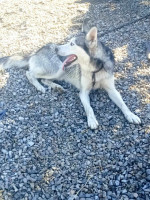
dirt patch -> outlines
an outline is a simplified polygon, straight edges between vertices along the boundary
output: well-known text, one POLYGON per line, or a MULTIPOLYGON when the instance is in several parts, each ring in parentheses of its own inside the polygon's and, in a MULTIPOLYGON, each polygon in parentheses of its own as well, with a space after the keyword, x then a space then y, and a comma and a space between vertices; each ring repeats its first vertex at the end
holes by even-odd
MULTIPOLYGON (((79 4, 74 4, 75 0, 71 1, 69 0, 57 1, 51 0, 47 1, 39 0, 35 1, 35 0, 31 1, 25 0, 18 1, 14 0, 11 1, 7 0, 1 2, 0 3, 0 8, 1 12, 0 19, 0 39, 1 43, 0 47, 0 51, 3 56, 5 55, 20 54, 25 54, 37 49, 38 48, 43 45, 50 42, 60 43, 71 33, 70 29, 72 26, 72 21, 77 17, 75 16, 84 15, 87 11, 90 3, 83 3, 82 6, 79 4)), ((73 25, 79 26, 81 23, 73 25)))

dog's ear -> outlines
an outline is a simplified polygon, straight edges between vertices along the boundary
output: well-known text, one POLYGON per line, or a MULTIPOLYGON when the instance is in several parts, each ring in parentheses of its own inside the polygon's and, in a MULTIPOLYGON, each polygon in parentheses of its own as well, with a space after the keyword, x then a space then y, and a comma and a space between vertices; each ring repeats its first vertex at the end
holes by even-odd
POLYGON ((90 31, 89 23, 90 19, 89 18, 85 18, 87 19, 84 19, 82 26, 82 32, 87 33, 88 33, 89 29, 90 31))
POLYGON ((87 32, 86 39, 92 43, 96 43, 97 45, 97 28, 96 27, 92 27, 88 33, 87 32))

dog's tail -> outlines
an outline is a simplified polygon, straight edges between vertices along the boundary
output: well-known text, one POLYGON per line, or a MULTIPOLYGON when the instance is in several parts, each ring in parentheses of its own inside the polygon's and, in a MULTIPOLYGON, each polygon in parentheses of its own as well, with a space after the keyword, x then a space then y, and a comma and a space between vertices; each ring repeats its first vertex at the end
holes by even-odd
POLYGON ((1 57, 0 60, 0 68, 4 69, 8 69, 12 67, 16 67, 21 68, 28 67, 29 57, 15 56, 8 56, 4 57, 1 57))

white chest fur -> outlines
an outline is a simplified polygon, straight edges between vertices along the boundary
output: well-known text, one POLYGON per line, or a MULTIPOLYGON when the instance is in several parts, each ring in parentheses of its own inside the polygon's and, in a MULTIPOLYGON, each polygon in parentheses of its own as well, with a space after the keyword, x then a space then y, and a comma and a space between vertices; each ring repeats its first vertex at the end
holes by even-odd
POLYGON ((99 72, 95 73, 94 78, 92 78, 93 74, 93 72, 88 72, 84 70, 82 70, 81 77, 81 83, 82 87, 87 89, 89 90, 93 89, 97 89, 101 87, 102 86, 104 81, 107 79, 108 79, 112 76, 114 75, 107 72, 104 70, 100 70, 99 72), (94 83, 94 87, 93 85, 94 83))

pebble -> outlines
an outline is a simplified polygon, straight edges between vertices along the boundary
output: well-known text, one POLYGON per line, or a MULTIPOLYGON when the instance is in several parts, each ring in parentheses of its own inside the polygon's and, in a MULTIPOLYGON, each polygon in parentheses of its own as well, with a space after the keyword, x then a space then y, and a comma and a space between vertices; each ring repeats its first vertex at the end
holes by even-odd
POLYGON ((28 144, 30 147, 34 145, 34 142, 30 141, 28 141, 28 144))
POLYGON ((123 194, 127 193, 127 191, 128 190, 124 189, 122 191, 123 194))
POLYGON ((22 117, 17 118, 21 121, 23 121, 25 119, 22 117))
POLYGON ((150 176, 149 174, 146 178, 149 182, 150 180, 150 176))
POLYGON ((121 185, 120 184, 120 183, 117 179, 115 182, 116 187, 117 186, 121 185))
POLYGON ((133 195, 136 199, 138 196, 138 194, 137 193, 133 193, 133 195))
POLYGON ((146 171, 147 175, 150 175, 150 169, 147 169, 146 171))

